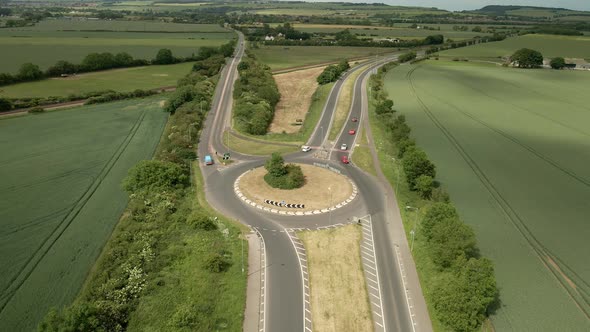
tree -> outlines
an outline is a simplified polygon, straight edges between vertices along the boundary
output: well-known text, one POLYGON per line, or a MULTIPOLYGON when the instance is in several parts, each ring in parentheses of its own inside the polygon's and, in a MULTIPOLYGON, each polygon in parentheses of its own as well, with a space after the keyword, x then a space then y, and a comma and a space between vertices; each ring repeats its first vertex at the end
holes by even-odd
POLYGON ((265 168, 271 176, 276 177, 281 177, 287 174, 289 172, 288 171, 284 164, 284 160, 283 158, 280 154, 275 152, 271 156, 271 158, 267 160, 265 164, 265 168))
POLYGON ((129 54, 125 52, 120 52, 115 55, 114 58, 115 65, 118 67, 127 67, 132 66, 134 61, 133 57, 129 54))
POLYGON ((392 100, 388 99, 385 100, 377 105, 375 109, 375 113, 379 115, 393 112, 393 106, 394 104, 392 100))
POLYGON ((17 76, 19 80, 26 81, 30 81, 37 80, 43 77, 43 73, 37 65, 30 63, 24 63, 20 68, 17 76))
POLYGON ((426 153, 420 149, 415 147, 411 147, 405 154, 403 160, 403 164, 404 170, 406 174, 406 179, 412 190, 415 190, 416 182, 417 178, 423 175, 427 175, 434 179, 436 173, 434 164, 428 159, 426 153))
POLYGON ((444 42, 444 36, 439 34, 440 35, 431 35, 427 36, 424 40, 424 44, 426 45, 430 45, 443 44, 444 42))
POLYGON ((422 198, 427 199, 431 197, 434 184, 434 181, 432 177, 427 175, 420 175, 416 180, 416 189, 422 198))
POLYGON ((510 61, 514 63, 517 66, 521 68, 538 68, 542 66, 543 62, 543 57, 541 53, 535 50, 530 49, 526 48, 523 48, 518 50, 510 57, 510 61))
POLYGON ((84 71, 95 71, 107 69, 114 68, 116 63, 114 55, 108 52, 101 53, 91 53, 86 56, 83 60, 81 66, 84 71))
POLYGON ((397 145, 398 149, 398 152, 397 157, 401 159, 405 156, 405 152, 411 148, 416 146, 415 141, 415 140, 407 138, 408 139, 403 139, 399 140, 397 145))
POLYGON ((476 330, 485 319, 490 306, 495 304, 498 294, 493 266, 490 260, 484 258, 478 259, 473 258, 469 259, 462 258, 457 265, 461 267, 455 272, 447 275, 443 278, 439 279, 435 286, 433 293, 433 304, 436 310, 438 316, 442 323, 448 326, 451 330, 461 332, 468 332, 476 330))
POLYGON ((417 54, 414 52, 409 52, 404 54, 403 54, 398 57, 398 61, 401 62, 401 63, 406 62, 413 60, 417 57, 417 54))
POLYGON ((551 68, 556 69, 562 69, 566 66, 565 59, 562 57, 556 57, 551 60, 550 63, 551 68))
POLYGON ((432 235, 432 230, 434 226, 440 222, 445 219, 454 218, 458 219, 459 215, 453 205, 445 203, 435 203, 427 209, 421 222, 421 232, 427 241, 431 239, 432 235))
POLYGON ((157 54, 155 59, 153 61, 154 64, 171 64, 175 62, 176 62, 176 60, 173 55, 171 50, 169 49, 160 49, 157 54))
POLYGON ((174 92, 167 101, 164 110, 167 112, 173 113, 183 104, 190 101, 194 98, 195 94, 194 88, 191 86, 182 86, 174 91, 174 92))
POLYGON ((129 170, 127 175, 123 182, 123 188, 129 193, 133 193, 142 190, 159 189, 168 190, 178 188, 182 188, 188 185, 189 179, 182 168, 178 165, 170 162, 155 160, 142 160, 129 170))
POLYGON ((53 66, 49 67, 46 72, 48 76, 59 76, 63 74, 71 74, 77 72, 78 67, 74 64, 64 60, 59 60, 61 61, 56 62, 53 66))
POLYGON ((433 225, 431 236, 428 242, 428 246, 433 262, 438 266, 442 268, 449 268, 456 262, 457 258, 462 257, 470 258, 475 256, 477 253, 475 236, 473 230, 467 225, 457 218, 446 218, 433 225))

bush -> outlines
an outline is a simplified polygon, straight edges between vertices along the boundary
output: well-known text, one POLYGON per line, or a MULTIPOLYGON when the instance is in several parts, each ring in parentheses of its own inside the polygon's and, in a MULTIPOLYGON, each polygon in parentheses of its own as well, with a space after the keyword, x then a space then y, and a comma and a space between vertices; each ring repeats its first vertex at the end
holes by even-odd
POLYGON ((208 231, 217 229, 217 226, 213 220, 208 216, 200 214, 201 215, 194 216, 190 218, 189 218, 188 222, 192 225, 197 229, 208 231))
POLYGON ((478 259, 473 258, 469 259, 462 258, 458 263, 458 270, 439 279, 432 294, 433 304, 440 321, 454 331, 463 332, 476 331, 484 320, 489 309, 496 301, 498 294, 493 266, 490 260, 484 258, 478 259))
POLYGON ((440 187, 437 187, 433 189, 431 199, 435 202, 449 203, 450 201, 450 196, 444 189, 440 187))
POLYGON ((13 106, 12 102, 8 99, 6 98, 0 97, 0 112, 9 111, 11 110, 13 106))
POLYGON ((213 253, 207 258, 206 263, 206 268, 210 271, 216 273, 225 272, 230 265, 230 262, 225 258, 223 254, 219 253, 213 253))
POLYGON ((337 65, 331 65, 325 68, 323 72, 316 79, 319 84, 322 85, 338 80, 344 71, 348 70, 350 67, 347 60, 343 60, 337 65))
POLYGON ((477 253, 475 236, 472 229, 457 218, 446 218, 433 225, 431 236, 428 242, 428 249, 431 255, 433 262, 438 266, 442 268, 449 268, 456 262, 457 258, 462 257, 470 258, 475 256, 477 253))
POLYGON ((406 138, 399 140, 397 145, 398 149, 398 152, 397 157, 401 159, 403 158, 407 150, 411 148, 416 146, 415 140, 407 138, 406 138))
POLYGON ((155 58, 152 62, 152 63, 161 65, 164 64, 172 64, 176 62, 176 58, 174 58, 174 57, 171 50, 169 49, 160 49, 157 54, 155 58))
POLYGON ((178 188, 183 188, 189 184, 189 179, 184 170, 179 166, 173 163, 156 160, 143 160, 130 169, 127 176, 123 182, 123 187, 128 193, 132 193, 147 189, 159 189, 168 190, 178 188))
POLYGON ((399 56, 398 61, 401 63, 407 62, 413 60, 417 57, 417 54, 414 52, 410 52, 403 54, 399 56))
POLYGON ((30 109, 29 108, 28 113, 34 114, 37 114, 45 112, 45 109, 41 107, 34 107, 30 109))
POLYGON ((434 178, 436 174, 435 167, 433 163, 428 159, 426 153, 420 149, 415 147, 411 147, 405 154, 403 160, 403 165, 406 176, 407 182, 412 190, 416 190, 416 182, 418 178, 422 175, 426 175, 434 178))
POLYGON ((18 72, 17 77, 20 81, 30 81, 37 80, 43 78, 44 74, 43 73, 38 66, 31 63, 24 63, 20 68, 18 72))
POLYGON ((264 177, 264 179, 271 187, 281 189, 294 189, 302 187, 305 183, 305 177, 300 166, 293 164, 285 165, 282 156, 278 153, 273 153, 270 159, 267 160, 265 164, 265 168, 268 172, 264 177))
POLYGON ((421 222, 421 232, 427 241, 431 239, 433 232, 433 227, 440 222, 445 219, 452 218, 460 218, 455 208, 451 204, 443 203, 435 203, 428 208, 421 222))
POLYGON ((423 199, 428 199, 431 197, 434 184, 434 181, 432 177, 427 175, 420 175, 416 180, 416 190, 423 199))

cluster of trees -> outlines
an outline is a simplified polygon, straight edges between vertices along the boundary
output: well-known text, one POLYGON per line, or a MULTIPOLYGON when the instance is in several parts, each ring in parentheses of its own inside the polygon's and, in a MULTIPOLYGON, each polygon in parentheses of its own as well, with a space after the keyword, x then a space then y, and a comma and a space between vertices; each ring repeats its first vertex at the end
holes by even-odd
POLYGON ((350 68, 350 66, 347 59, 343 59, 339 64, 335 65, 331 65, 325 68, 323 72, 317 77, 317 82, 321 85, 327 84, 335 81, 339 79, 342 74, 350 68))
MULTIPOLYGON (((143 295, 165 284, 166 280, 159 272, 183 259, 191 252, 179 247, 170 248, 188 234, 199 234, 205 236, 217 228, 217 224, 208 217, 206 212, 195 206, 195 201, 189 198, 195 194, 190 187, 190 170, 188 161, 195 158, 194 148, 214 92, 215 79, 191 71, 182 81, 183 87, 195 90, 195 95, 176 107, 161 141, 155 160, 142 161, 130 170, 122 185, 129 194, 130 200, 127 210, 103 256, 87 284, 80 299, 70 306, 60 311, 54 309, 48 313, 39 327, 39 331, 123 331, 127 328, 130 314, 134 311, 143 295)), ((204 248, 203 269, 212 273, 223 273, 230 266, 232 261, 225 241, 221 241, 213 248, 204 248)), ((173 316, 170 323, 180 327, 197 328, 179 321, 173 316)), ((215 308, 212 302, 210 311, 215 308)))
POLYGON ((113 101, 126 99, 137 98, 141 98, 153 95, 159 92, 155 90, 147 90, 137 89, 131 92, 118 92, 112 91, 102 94, 98 96, 91 97, 84 103, 87 105, 92 104, 105 103, 113 101))
POLYGON ((291 40, 307 40, 311 38, 311 34, 295 30, 291 24, 287 22, 282 25, 279 25, 273 28, 268 23, 264 23, 261 28, 245 28, 241 29, 248 35, 248 40, 253 41, 259 41, 264 40, 264 37, 269 35, 277 37, 280 33, 284 39, 291 40))
POLYGON ((515 66, 522 68, 540 68, 543 64, 543 57, 541 53, 535 50, 530 49, 526 48, 522 48, 513 53, 513 54, 510 58, 510 62, 515 66))
POLYGON ((293 164, 285 164, 283 157, 278 153, 273 153, 270 158, 266 161, 265 166, 267 173, 264 177, 265 182, 274 188, 290 190, 302 187, 305 183, 305 176, 304 176, 300 166, 293 164))
POLYGON ((387 99, 387 94, 383 89, 383 78, 386 72, 398 64, 390 63, 379 69, 378 74, 371 77, 370 86, 376 105, 375 111, 389 136, 397 148, 397 157, 402 160, 403 169, 409 188, 417 192, 424 199, 429 201, 424 202, 428 207, 420 224, 417 236, 423 240, 429 258, 436 265, 438 275, 433 278, 434 282, 429 291, 432 295, 432 303, 438 317, 450 330, 467 332, 476 330, 498 302, 498 295, 492 262, 487 259, 480 257, 473 230, 461 221, 457 212, 451 204, 449 195, 435 183, 436 167, 428 158, 425 152, 416 146, 415 141, 410 137, 411 129, 407 124, 403 115, 397 115, 393 108, 393 101, 387 99))
POLYGON ((565 59, 562 57, 558 57, 551 59, 550 64, 551 68, 556 69, 562 69, 565 67, 566 67, 565 59))
POLYGON ((248 51, 238 66, 240 77, 236 82, 234 88, 234 96, 235 102, 234 113, 234 117, 237 129, 243 132, 254 135, 265 135, 274 116, 275 107, 280 99, 280 93, 272 75, 270 67, 257 62, 255 56, 248 51))

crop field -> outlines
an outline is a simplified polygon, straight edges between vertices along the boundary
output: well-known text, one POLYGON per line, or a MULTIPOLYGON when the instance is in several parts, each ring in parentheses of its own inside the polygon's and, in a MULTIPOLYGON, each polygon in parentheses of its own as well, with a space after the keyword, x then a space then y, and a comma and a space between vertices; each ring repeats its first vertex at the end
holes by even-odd
POLYGON ((151 89, 176 85, 177 81, 188 73, 194 63, 181 63, 172 65, 158 65, 142 67, 136 67, 103 71, 88 73, 62 78, 52 78, 39 81, 22 83, 0 87, 0 97, 22 98, 27 97, 67 96, 71 94, 80 94, 94 91, 113 90, 119 92, 128 92, 138 89, 151 89))
POLYGON ((347 58, 349 59, 393 52, 398 49, 386 48, 359 47, 324 46, 262 46, 257 49, 252 49, 252 51, 262 63, 269 65, 274 70, 323 63, 332 61, 336 61, 347 58))
POLYGON ((68 21, 54 21, 50 24, 24 28, 0 29, 0 47, 2 51, 2 61, 0 65, 0 72, 16 73, 20 65, 26 62, 31 62, 45 69, 62 59, 75 63, 80 63, 87 54, 95 52, 109 52, 113 53, 126 52, 136 58, 149 59, 155 58, 157 51, 162 48, 170 48, 175 56, 188 56, 198 52, 199 47, 208 46, 220 46, 236 36, 233 32, 213 30, 210 25, 192 25, 196 32, 185 31, 187 24, 178 24, 178 29, 171 23, 166 23, 141 26, 141 22, 115 22, 110 29, 119 31, 100 31, 110 28, 97 21, 71 21, 71 27, 68 26, 68 21), (162 33, 152 29, 162 29, 162 33))
POLYGON ((62 307, 73 300, 127 204, 127 196, 119 185, 129 169, 139 160, 151 158, 167 119, 167 115, 161 109, 162 96, 89 106, 80 108, 0 120, 0 240, 0 263, 2 270, 0 277, 0 326, 7 331, 31 331, 51 307, 62 307))
POLYGON ((509 56, 517 50, 524 47, 537 50, 542 53, 544 57, 555 57, 590 58, 590 37, 586 36, 566 36, 544 35, 526 35, 506 39, 502 41, 480 44, 473 46, 444 51, 440 53, 441 56, 498 59, 498 57, 509 56))
POLYGON ((398 66, 387 75, 385 86, 399 113, 405 115, 419 146, 424 148, 437 167, 437 178, 449 192, 464 221, 474 228, 482 255, 493 259, 500 293, 501 306, 491 318, 496 331, 586 331, 590 329, 590 267, 587 254, 590 250, 588 221, 590 188, 590 97, 586 87, 590 85, 590 75, 584 72, 541 70, 521 70, 490 65, 436 61, 428 61, 416 66, 398 66))

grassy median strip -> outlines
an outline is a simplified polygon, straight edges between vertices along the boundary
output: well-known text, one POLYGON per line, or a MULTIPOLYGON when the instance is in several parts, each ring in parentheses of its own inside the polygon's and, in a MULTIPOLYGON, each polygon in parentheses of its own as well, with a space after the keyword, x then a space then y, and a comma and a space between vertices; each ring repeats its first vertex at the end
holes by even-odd
POLYGON ((358 146, 354 148, 352 159, 353 163, 360 168, 366 172, 372 175, 376 176, 376 171, 374 166, 372 157, 367 138, 364 130, 359 130, 359 139, 358 146))
POLYGON ((340 228, 317 231, 309 231, 297 233, 303 242, 307 252, 308 266, 310 277, 311 303, 312 319, 315 330, 324 332, 335 331, 373 331, 373 326, 367 291, 361 263, 360 251, 361 231, 360 227, 356 225, 348 225, 340 228))
POLYGON ((300 148, 296 146, 271 144, 271 142, 266 142, 260 141, 250 140, 232 135, 226 131, 224 134, 224 139, 223 144, 227 147, 229 141, 229 151, 236 151, 244 154, 255 155, 269 155, 274 152, 283 153, 295 152, 300 148))
POLYGON ((361 73, 367 66, 366 65, 361 68, 357 70, 348 77, 344 83, 338 99, 332 126, 329 135, 328 139, 331 141, 335 140, 344 125, 348 115, 352 103, 353 95, 354 84, 357 78, 361 73))

